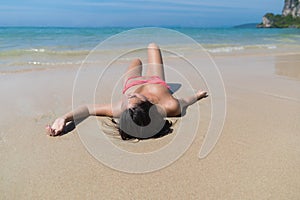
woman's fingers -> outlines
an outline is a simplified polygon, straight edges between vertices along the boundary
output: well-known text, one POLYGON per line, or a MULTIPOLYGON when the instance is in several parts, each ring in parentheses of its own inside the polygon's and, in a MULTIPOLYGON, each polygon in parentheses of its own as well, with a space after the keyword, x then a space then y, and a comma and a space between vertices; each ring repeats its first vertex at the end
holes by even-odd
POLYGON ((54 130, 50 127, 52 126, 48 125, 45 127, 47 133, 49 136, 53 136, 54 130))
POLYGON ((56 135, 60 134, 61 131, 57 130, 58 129, 53 128, 49 125, 48 124, 45 128, 48 135, 51 136, 58 136, 56 135))

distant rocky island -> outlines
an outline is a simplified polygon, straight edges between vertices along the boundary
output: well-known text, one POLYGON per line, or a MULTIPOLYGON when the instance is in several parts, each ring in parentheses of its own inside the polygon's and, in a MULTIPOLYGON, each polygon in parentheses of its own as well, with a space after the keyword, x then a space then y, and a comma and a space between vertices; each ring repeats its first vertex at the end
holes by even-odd
POLYGON ((300 0, 285 0, 284 6, 282 11, 282 15, 276 15, 272 13, 268 13, 263 16, 262 23, 258 24, 257 27, 260 28, 300 28, 300 0))

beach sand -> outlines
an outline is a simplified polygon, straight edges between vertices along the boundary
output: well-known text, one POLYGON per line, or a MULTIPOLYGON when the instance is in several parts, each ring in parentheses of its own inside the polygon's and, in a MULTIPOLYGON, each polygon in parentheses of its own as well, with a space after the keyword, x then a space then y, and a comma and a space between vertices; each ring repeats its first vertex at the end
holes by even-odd
MULTIPOLYGON (((205 159, 199 159, 198 155, 207 130, 210 118, 210 96, 189 108, 188 113, 200 106, 201 117, 197 134, 191 146, 177 161, 166 167, 154 172, 138 174, 125 173, 112 169, 98 161, 90 154, 82 143, 76 129, 60 137, 50 137, 45 134, 44 128, 46 124, 52 123, 55 118, 72 109, 72 93, 77 67, 6 74, 0 76, 1 107, 0 158, 0 199, 7 199, 300 199, 300 82, 300 54, 275 53, 277 54, 221 55, 212 56, 219 69, 224 80, 227 99, 227 114, 222 134, 212 152, 205 159)), ((143 152, 153 151, 169 143, 174 137, 175 133, 162 138, 143 141, 136 143, 116 140, 119 146, 130 151, 143 152)), ((86 133, 99 131, 90 129, 88 125, 96 118, 91 117, 77 126, 86 133)), ((184 131, 189 132, 193 128, 187 127, 184 131)), ((194 87, 198 83, 191 78, 194 87)), ((184 94, 184 90, 180 89, 179 94, 184 94)), ((190 123, 197 124, 197 120, 190 123)))

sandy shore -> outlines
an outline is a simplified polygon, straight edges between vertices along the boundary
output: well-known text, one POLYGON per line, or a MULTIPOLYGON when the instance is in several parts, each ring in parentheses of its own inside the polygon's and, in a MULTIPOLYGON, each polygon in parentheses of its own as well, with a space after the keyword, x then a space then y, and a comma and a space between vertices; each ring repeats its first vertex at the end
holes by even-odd
MULTIPOLYGON (((198 103, 201 111, 200 125, 195 139, 190 147, 176 162, 165 168, 151 173, 139 174, 123 173, 105 166, 90 154, 82 143, 76 130, 62 136, 53 138, 45 135, 44 126, 72 108, 72 90, 77 68, 59 69, 0 75, 1 106, 0 159, 0 199, 150 199, 299 199, 300 195, 300 134, 300 62, 299 55, 278 54, 274 55, 213 56, 220 70, 224 80, 227 97, 227 115, 222 135, 212 152, 204 159, 199 159, 198 154, 210 121, 210 99, 208 98, 198 103)), ((115 142, 121 147, 131 151, 152 151, 169 143, 176 133, 163 138, 135 143, 115 142)), ((96 132, 88 126, 94 118, 90 118, 77 127, 88 132, 96 132)), ((193 105, 188 112, 192 112, 198 105, 193 105)), ((183 89, 178 91, 178 95, 185 94, 183 89)), ((198 85, 196 80, 191 80, 194 86, 198 85)))

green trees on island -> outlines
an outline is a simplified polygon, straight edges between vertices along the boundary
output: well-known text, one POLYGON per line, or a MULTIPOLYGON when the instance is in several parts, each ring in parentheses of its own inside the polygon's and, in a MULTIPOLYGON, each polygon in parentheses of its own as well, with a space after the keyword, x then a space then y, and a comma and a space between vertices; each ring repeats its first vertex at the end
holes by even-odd
POLYGON ((282 11, 282 15, 277 14, 277 15, 272 14, 274 13, 268 13, 263 16, 262 23, 258 24, 257 27, 262 28, 300 28, 300 0, 284 0, 284 6, 282 11))
MULTIPOLYGON (((274 28, 300 28, 300 17, 294 17, 291 15, 284 16, 282 15, 275 15, 272 13, 268 13, 264 15, 265 20, 268 21, 269 26, 267 27, 274 28)), ((264 28, 266 24, 262 23, 258 25, 258 27, 263 26, 264 28)))

